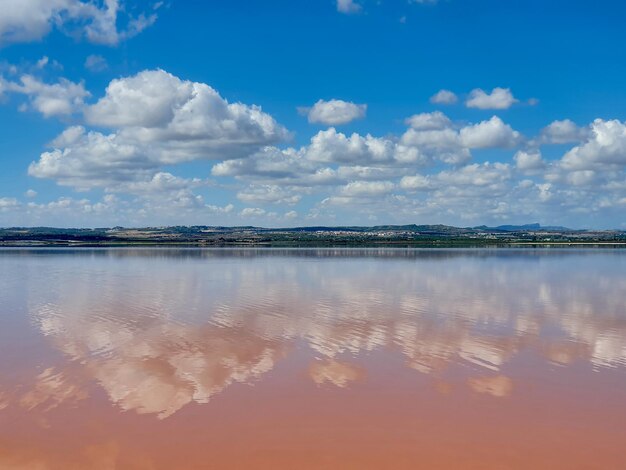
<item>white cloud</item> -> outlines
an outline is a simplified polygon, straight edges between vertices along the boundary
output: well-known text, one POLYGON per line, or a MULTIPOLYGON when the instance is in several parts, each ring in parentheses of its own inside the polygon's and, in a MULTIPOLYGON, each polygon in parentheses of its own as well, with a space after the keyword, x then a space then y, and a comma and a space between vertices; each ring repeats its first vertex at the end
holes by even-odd
POLYGON ((292 205, 296 204, 300 201, 302 196, 299 194, 294 194, 293 191, 277 185, 253 185, 237 194, 238 199, 245 203, 252 204, 265 204, 269 203, 278 204, 285 204, 292 205))
POLYGON ((310 144, 299 149, 290 148, 281 150, 274 147, 266 147, 250 157, 226 161, 216 164, 211 171, 214 176, 234 176, 240 179, 271 184, 317 187, 345 184, 351 181, 381 181, 404 176, 416 167, 425 167, 440 162, 457 165, 467 162, 471 156, 468 144, 482 148, 514 145, 521 136, 497 118, 472 126, 467 126, 457 130, 447 116, 440 112, 416 114, 407 119, 406 123, 411 126, 400 138, 363 136, 356 133, 345 135, 332 128, 319 132, 311 138, 310 144))
POLYGON ((490 120, 463 127, 459 130, 455 129, 451 121, 441 112, 417 114, 406 120, 411 127, 401 138, 400 142, 405 145, 417 148, 424 155, 429 155, 431 159, 435 159, 452 164, 460 164, 468 161, 470 157, 469 149, 478 148, 508 148, 517 145, 521 140, 521 135, 495 115, 490 120))
POLYGON ((130 194, 147 195, 152 196, 156 194, 162 195, 177 192, 180 196, 183 192, 189 197, 194 197, 190 190, 202 186, 209 185, 208 181, 197 178, 190 179, 178 177, 168 172, 158 172, 151 177, 142 181, 138 181, 120 182, 116 184, 109 184, 107 190, 113 192, 121 192, 130 194))
POLYGON ((4 225, 25 226, 39 225, 56 226, 61 225, 98 227, 119 225, 132 226, 197 224, 199 220, 213 220, 217 218, 226 224, 237 217, 232 203, 221 205, 205 203, 200 196, 194 195, 187 189, 177 190, 171 189, 161 192, 153 188, 152 192, 138 192, 136 197, 128 197, 123 194, 106 194, 99 200, 92 200, 86 197, 78 198, 64 196, 48 202, 21 202, 16 200, 3 211, 0 202, 0 222, 4 225))
POLYGON ((317 164, 305 158, 304 154, 305 150, 297 150, 292 148, 280 149, 268 146, 248 157, 224 161, 213 166, 211 173, 215 176, 225 176, 246 177, 256 179, 288 182, 292 184, 299 180, 314 176, 319 169, 317 164))
POLYGON ((589 129, 580 128, 572 121, 568 119, 564 119, 566 120, 554 121, 541 130, 541 143, 558 144, 572 143, 584 141, 589 133, 589 129))
POLYGON ((561 166, 566 169, 573 170, 590 170, 599 168, 606 169, 622 169, 626 163, 626 124, 617 120, 607 120, 597 119, 590 125, 590 134, 586 141, 580 145, 573 148, 566 153, 561 161, 561 166))
POLYGON ((13 210, 18 209, 21 205, 19 201, 15 198, 0 197, 0 212, 10 211, 13 210))
POLYGON ((469 148, 509 148, 514 146, 520 141, 521 137, 520 133, 514 130, 497 116, 493 116, 490 120, 481 122, 477 124, 465 127, 460 130, 460 137, 463 144, 469 148))
POLYGON ((386 194, 392 191, 395 187, 394 183, 387 181, 354 181, 340 188, 340 195, 351 197, 372 196, 377 196, 386 194))
POLYGON ((456 170, 447 170, 443 171, 437 175, 437 179, 441 182, 449 185, 464 186, 483 186, 493 187, 494 185, 502 183, 511 177, 510 165, 503 163, 492 163, 486 162, 481 164, 473 164, 465 166, 456 170))
POLYGON ((240 103, 229 103, 207 84, 182 80, 162 70, 149 70, 130 77, 114 80, 107 87, 105 96, 84 111, 88 122, 95 125, 121 129, 120 136, 144 143, 157 142, 170 145, 166 149, 172 160, 203 158, 233 158, 239 155, 247 155, 253 150, 265 145, 278 142, 288 137, 288 132, 258 106, 250 106, 240 103))
MULTIPOLYGON (((176 112, 182 112, 184 108, 194 97, 196 85, 201 88, 201 84, 181 80, 173 75, 161 70, 146 70, 133 76, 112 80, 107 87, 105 96, 84 111, 88 123, 109 127, 164 127, 173 120, 176 112)), ((216 92, 209 88, 208 93, 215 98, 216 92)), ((211 103, 206 103, 212 108, 211 103)))
POLYGON ((30 107, 40 112, 46 117, 68 115, 80 111, 84 105, 84 101, 90 94, 85 88, 83 83, 75 83, 61 77, 58 82, 53 84, 48 84, 29 74, 25 74, 20 77, 19 82, 10 82, 5 80, 0 77, 0 91, 10 92, 29 96, 30 107))
POLYGON ((68 2, 63 0, 4 0, 2 4, 2 14, 0 17, 0 43, 29 41, 39 39, 49 32, 54 18, 60 10, 67 6, 68 2))
POLYGON ((45 67, 49 62, 49 58, 46 56, 44 56, 36 62, 36 68, 41 69, 45 68, 45 67))
POLYGON ((448 90, 442 89, 430 98, 430 102, 434 104, 438 104, 449 105, 454 104, 458 102, 458 98, 456 94, 448 90))
POLYGON ((93 72, 102 72, 108 68, 108 64, 105 58, 100 55, 92 54, 87 57, 85 61, 85 68, 93 72))
POLYGON ((545 161, 542 158, 542 154, 538 151, 524 151, 520 150, 514 155, 514 159, 517 168, 523 171, 535 170, 539 170, 545 167, 546 165, 545 161))
POLYGON ((392 166, 369 166, 352 165, 348 166, 340 166, 337 168, 335 173, 340 180, 358 180, 371 181, 383 180, 398 176, 403 174, 404 170, 403 168, 395 168, 392 166))
POLYGON ((413 191, 423 191, 433 189, 433 184, 431 180, 428 176, 421 175, 417 175, 405 176, 400 180, 399 186, 403 189, 413 191))
POLYGON ((83 135, 87 130, 82 126, 72 126, 67 128, 60 134, 54 139, 50 142, 49 146, 58 148, 70 146, 78 142, 83 135))
POLYGON ((368 162, 382 162, 389 161, 394 158, 395 144, 389 140, 382 138, 376 138, 370 135, 362 136, 356 133, 354 133, 349 137, 342 133, 338 132, 333 128, 323 131, 321 131, 312 138, 310 144, 307 148, 306 153, 307 158, 319 162, 349 162, 362 164, 368 162))
POLYGON ((422 143, 417 143, 410 139, 403 137, 399 142, 392 138, 376 137, 369 134, 364 136, 354 133, 349 136, 330 128, 313 136, 308 146, 302 149, 302 153, 309 161, 321 163, 335 163, 360 166, 371 165, 423 165, 428 163, 430 157, 424 154, 419 146, 422 143))
POLYGON ((515 103, 519 101, 512 94, 510 89, 497 87, 493 89, 490 94, 481 89, 475 89, 471 91, 469 96, 465 103, 467 107, 471 108, 486 109, 508 109, 515 103))
POLYGON ((144 181, 155 174, 162 165, 173 164, 201 159, 222 159, 246 157, 268 144, 277 142, 289 136, 287 131, 258 107, 236 103, 230 104, 208 85, 182 80, 161 70, 143 72, 131 77, 113 80, 107 88, 105 96, 95 104, 84 109, 88 123, 115 129, 109 134, 86 130, 81 126, 69 128, 52 142, 54 149, 41 155, 40 160, 30 165, 29 174, 38 177, 55 179, 61 184, 84 188, 114 184, 124 181, 144 181))
POLYGON ((433 130, 441 130, 449 128, 453 125, 452 124, 449 118, 441 112, 437 111, 432 113, 423 113, 414 115, 406 119, 405 123, 414 129, 422 131, 433 130))
POLYGON ((471 157, 469 150, 462 145, 457 129, 447 128, 431 130, 419 130, 411 128, 401 136, 400 143, 410 149, 417 153, 424 165, 431 163, 435 160, 450 164, 460 164, 468 161, 471 157))
POLYGON ((572 186, 586 186, 593 185, 598 182, 599 176, 596 171, 592 170, 577 170, 569 172, 565 175, 565 179, 567 183, 572 186))
POLYGON ((361 5, 357 3, 353 0, 337 0, 337 11, 342 13, 349 14, 359 13, 362 9, 361 5))
MULTIPOLYGON (((207 84, 183 80, 159 69, 113 80, 95 104, 85 105, 88 94, 82 84, 65 81, 49 84, 25 73, 14 81, 0 80, 3 92, 25 94, 29 106, 47 116, 68 115, 82 109, 85 123, 64 130, 29 168, 29 174, 81 190, 102 188, 107 196, 117 195, 120 199, 96 202, 76 197, 40 204, 3 197, 2 202, 3 220, 23 220, 22 216, 44 221, 52 213, 65 217, 104 214, 103 220, 115 220, 116 211, 136 221, 196 221, 199 216, 238 223, 250 217, 274 221, 291 219, 286 205, 322 220, 374 220, 398 222, 446 218, 448 222, 505 220, 512 215, 542 221, 536 214, 552 214, 562 218, 576 210, 604 214, 624 207, 620 203, 626 196, 626 178, 624 171, 626 148, 626 123, 598 119, 588 128, 580 128, 570 120, 556 121, 544 128, 534 140, 528 140, 496 116, 478 123, 462 124, 439 112, 415 114, 406 119, 407 128, 401 135, 344 134, 333 127, 315 133, 307 144, 297 148, 276 146, 290 137, 288 132, 259 107, 228 102, 207 84), (211 172, 216 181, 176 176, 170 166, 198 160, 214 160, 211 172), (204 187, 220 184, 246 206, 242 211, 227 202, 204 201, 204 187), (543 160, 540 144, 579 142, 560 159, 543 160), (513 148, 512 154, 496 155, 498 162, 470 163, 474 149, 513 148), (268 212, 268 205, 285 205, 282 211, 268 212), (483 210, 466 207, 469 199, 483 210)), ((339 111, 328 115, 344 120, 339 111)))
POLYGON ((38 193, 34 190, 33 189, 29 189, 25 192, 25 196, 32 199, 36 197, 38 193))
POLYGON ((320 205, 325 206, 365 207, 366 206, 388 198, 395 187, 394 183, 390 181, 353 181, 343 186, 339 187, 335 195, 325 198, 320 205))
MULTIPOLYGON (((121 209, 116 200, 106 196, 102 200, 93 202, 85 198, 75 198, 64 196, 55 200, 39 203, 33 201, 21 202, 13 199, 10 205, 5 205, 3 210, 2 198, 0 198, 0 213, 4 214, 0 219, 2 225, 23 226, 41 225, 56 226, 61 225, 60 221, 72 221, 74 226, 79 224, 83 226, 102 226, 103 217, 108 217, 107 222, 115 221, 115 216, 121 209)), ((138 213, 134 212, 135 219, 138 213)))
POLYGON ((132 16, 121 14, 125 11, 121 6, 119 0, 105 0, 102 6, 90 1, 72 0, 3 0, 0 18, 0 45, 11 43, 36 41, 42 39, 55 26, 61 30, 70 34, 76 33, 91 42, 96 44, 115 45, 124 40, 136 35, 156 21, 156 14, 132 16), (126 24, 123 28, 118 28, 121 15, 126 24))
POLYGON ((240 213, 241 218, 242 217, 259 217, 263 216, 267 213, 264 209, 260 208, 244 208, 240 213))
POLYGON ((82 128, 69 128, 64 135, 60 136, 57 140, 66 141, 70 138, 75 139, 63 148, 56 148, 48 152, 42 153, 38 161, 30 164, 28 171, 29 175, 41 178, 48 178, 55 179, 59 184, 84 189, 127 181, 132 181, 145 179, 153 174, 158 166, 158 161, 154 161, 148 154, 135 145, 124 142, 118 135, 114 134, 105 135, 94 131, 87 132, 82 128), (81 131, 79 135, 76 130, 81 131))
POLYGON ((367 104, 357 104, 335 99, 328 100, 330 101, 319 100, 310 108, 299 108, 300 112, 306 114, 310 123, 319 123, 332 126, 346 124, 357 119, 361 119, 365 117, 367 109, 367 104))

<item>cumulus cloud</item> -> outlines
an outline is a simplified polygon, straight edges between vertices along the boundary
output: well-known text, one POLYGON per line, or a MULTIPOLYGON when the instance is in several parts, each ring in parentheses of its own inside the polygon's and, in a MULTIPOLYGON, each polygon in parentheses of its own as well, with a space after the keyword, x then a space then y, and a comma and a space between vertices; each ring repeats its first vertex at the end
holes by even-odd
POLYGON ((31 163, 28 169, 29 175, 40 178, 48 178, 56 180, 61 185, 73 186, 79 189, 87 189, 97 186, 105 186, 111 183, 144 179, 152 175, 158 166, 158 161, 154 161, 151 155, 132 143, 127 143, 117 134, 106 135, 94 131, 86 132, 84 128, 76 127, 68 130, 57 139, 66 143, 64 148, 57 148, 41 154, 38 161, 31 163))
POLYGON ((181 178, 170 173, 161 171, 155 174, 150 178, 140 181, 136 181, 120 182, 116 184, 111 184, 107 189, 111 192, 122 192, 131 194, 148 195, 152 196, 156 194, 161 195, 168 194, 168 196, 173 192, 179 193, 183 192, 187 193, 189 197, 194 197, 191 193, 191 189, 210 184, 207 180, 203 180, 199 178, 181 178))
POLYGON ((415 130, 425 131, 428 130, 443 130, 452 126, 452 122, 447 116, 437 110, 436 112, 430 113, 423 113, 414 115, 406 119, 405 123, 415 130))
POLYGON ((558 144, 581 142, 590 134, 588 129, 578 127, 574 122, 568 119, 563 120, 558 120, 553 122, 541 130, 540 139, 541 143, 558 144))
POLYGON ((284 204, 293 205, 299 202, 302 196, 299 194, 294 194, 293 190, 288 189, 277 185, 253 185, 241 191, 237 195, 238 199, 245 203, 252 204, 256 203, 265 204, 269 203, 278 204, 284 204))
POLYGON ((505 163, 492 163, 487 162, 480 164, 473 164, 465 166, 456 170, 447 170, 443 171, 437 175, 437 179, 441 182, 446 184, 460 186, 470 186, 493 187, 509 179, 511 176, 510 166, 505 163))
POLYGON ((356 162, 361 163, 390 161, 394 156, 395 147, 392 141, 382 138, 377 138, 370 135, 362 136, 356 133, 348 136, 335 130, 334 128, 330 128, 315 135, 311 140, 311 142, 306 151, 306 155, 309 159, 320 162, 356 162))
MULTIPOLYGON (((400 138, 354 134, 346 135, 333 128, 319 132, 311 138, 309 145, 296 149, 279 149, 270 146, 250 157, 222 162, 215 165, 212 171, 213 176, 233 176, 242 181, 253 182, 249 187, 240 191, 238 197, 249 202, 267 203, 275 200, 285 204, 291 201, 293 196, 333 192, 321 202, 324 207, 355 204, 363 205, 373 201, 374 206, 384 200, 398 204, 406 203, 397 191, 419 192, 442 191, 445 185, 451 194, 457 186, 491 187, 483 182, 500 171, 506 179, 510 174, 510 166, 463 166, 471 156, 470 148, 512 147, 521 140, 521 135, 496 117, 478 124, 458 127, 442 112, 415 114, 405 121, 409 128, 400 138), (459 165, 458 169, 431 175, 414 175, 415 167, 427 168, 438 161, 447 164, 459 165), (459 173, 463 177, 453 181, 452 173, 459 173)), ((491 186, 501 189, 502 178, 491 186)))
POLYGON ((105 96, 85 111, 86 120, 93 124, 109 127, 127 127, 143 129, 162 129, 164 134, 188 138, 199 137, 204 139, 207 133, 212 138, 226 140, 240 139, 262 144, 276 141, 286 136, 284 129, 277 125, 272 117, 262 112, 259 107, 227 102, 211 87, 203 83, 182 80, 162 70, 147 70, 130 77, 113 80, 107 87, 105 96))
POLYGON ((449 164, 459 164, 467 162, 471 157, 469 149, 463 146, 456 129, 450 127, 440 129, 424 130, 411 128, 404 133, 401 137, 400 142, 418 156, 423 163, 425 165, 437 160, 449 164))
POLYGON ((521 137, 520 133, 514 130, 497 116, 493 116, 490 120, 462 128, 460 132, 460 137, 463 144, 469 148, 508 148, 513 147, 520 141, 521 137))
POLYGON ((98 201, 92 201, 86 198, 76 198, 64 196, 54 200, 40 203, 36 202, 27 193, 26 197, 31 201, 22 201, 12 198, 0 198, 0 224, 7 226, 42 225, 54 226, 59 224, 58 220, 71 220, 75 223, 101 225, 105 217, 108 221, 114 220, 113 216, 120 215, 116 212, 121 209, 113 195, 108 195, 98 201))
POLYGON ((378 180, 398 176, 403 171, 392 166, 371 166, 355 163, 341 164, 335 168, 331 166, 334 162, 320 162, 308 158, 306 147, 297 150, 292 148, 282 150, 274 147, 267 147, 261 151, 247 158, 224 161, 213 166, 211 174, 215 176, 233 176, 244 181, 252 181, 256 184, 261 183, 279 184, 283 186, 288 185, 294 187, 326 187, 348 182, 355 179, 364 180, 378 180))
POLYGON ((96 44, 115 45, 124 40, 136 35, 155 22, 157 17, 154 12, 148 15, 142 14, 135 16, 124 14, 124 10, 119 0, 105 0, 101 6, 91 1, 75 0, 3 0, 0 18, 0 46, 10 43, 25 42, 40 40, 54 27, 70 34, 77 34, 96 44), (123 27, 119 27, 120 20, 125 23, 123 27))
POLYGON ((534 170, 539 170, 545 167, 546 165, 545 161, 542 158, 542 154, 538 151, 526 151, 520 150, 514 155, 514 159, 517 168, 523 171, 534 170))
POLYGON ((418 174, 414 175, 406 176, 402 177, 399 184, 400 188, 411 191, 423 191, 433 189, 433 183, 430 177, 418 174))
MULTIPOLYGON (((120 225, 131 226, 178 225, 188 225, 197 224, 199 219, 214 221, 219 218, 221 224, 232 225, 237 218, 234 204, 227 202, 217 204, 205 201, 202 196, 194 194, 192 190, 206 184, 204 180, 186 179, 167 174, 157 176, 153 180, 118 185, 100 198, 74 197, 65 196, 47 202, 21 201, 14 198, 0 198, 0 224, 6 226, 53 226, 60 225, 59 221, 68 221, 67 225, 99 227, 120 225), (165 184, 161 180, 174 180, 165 184)), ((43 200, 46 196, 40 195, 38 199, 43 200)))
POLYGON ((621 201, 626 195, 626 142, 626 124, 616 120, 608 120, 596 119, 589 127, 587 137, 583 142, 567 151, 561 159, 551 162, 544 171, 545 180, 567 197, 564 203, 570 211, 580 214, 609 213, 615 211, 613 218, 620 217, 621 201))
POLYGON ((378 201, 390 197, 390 193, 394 190, 395 184, 390 181, 353 181, 340 187, 337 192, 333 195, 324 199, 321 204, 323 206, 366 206, 372 203, 372 201, 378 201))
POLYGON ((497 87, 488 93, 481 89, 475 89, 471 91, 468 98, 465 103, 467 107, 481 109, 509 109, 514 103, 519 102, 513 95, 510 89, 497 87))
POLYGON ((57 12, 67 6, 68 2, 60 0, 5 0, 3 3, 3 13, 0 19, 0 35, 1 43, 28 41, 39 39, 49 32, 54 16, 58 14, 57 12))
POLYGON ((348 14, 352 14, 360 12, 362 9, 361 5, 357 3, 353 0, 337 0, 337 11, 341 13, 348 14))
POLYGON ((260 208, 256 208, 246 207, 248 208, 244 208, 240 213, 240 216, 245 218, 248 217, 258 217, 263 216, 267 213, 264 209, 260 208))
POLYGON ((248 157, 224 161, 213 166, 211 172, 212 176, 229 176, 263 182, 297 185, 313 183, 319 184, 332 183, 336 181, 336 170, 327 168, 320 168, 319 164, 306 158, 304 149, 295 149, 291 148, 281 149, 272 146, 268 146, 248 157))
POLYGON ((69 115, 78 112, 83 108, 85 99, 91 95, 85 88, 83 83, 76 83, 61 77, 57 83, 49 84, 44 82, 30 74, 24 74, 19 78, 19 82, 12 82, 0 77, 0 95, 3 91, 27 96, 29 100, 29 107, 41 113, 45 117, 69 115))
POLYGON ((340 189, 340 195, 351 197, 370 196, 376 196, 386 194, 393 190, 395 185, 389 181, 355 181, 349 183, 341 188, 340 189))
POLYGON ((448 90, 442 89, 430 98, 430 102, 434 104, 438 104, 449 105, 454 104, 458 102, 458 98, 456 94, 448 90))
MULTIPOLYGON (((492 210, 493 198, 501 197, 511 191, 510 182, 514 176, 510 164, 485 162, 481 164, 472 164, 456 168, 446 169, 434 174, 415 174, 402 177, 399 183, 399 188, 420 198, 417 203, 422 205, 422 210, 431 211, 450 210, 467 212, 466 204, 469 199, 484 199, 483 211, 492 210)), ((411 204, 410 200, 401 197, 390 200, 399 204, 411 204)), ((502 199, 495 202, 502 203, 502 199)), ((480 215, 485 216, 484 212, 480 215)))
MULTIPOLYGON (((65 198, 51 203, 58 214, 113 214, 116 209, 139 221, 164 211, 168 220, 188 220, 194 213, 230 218, 225 220, 242 221, 252 216, 262 220, 288 220, 291 206, 307 205, 309 214, 330 221, 339 216, 349 216, 357 222, 365 217, 405 222, 447 217, 449 222, 503 220, 513 216, 538 220, 537 214, 568 214, 582 210, 604 214, 622 207, 626 196, 624 168, 626 151, 626 124, 616 120, 597 120, 587 127, 580 127, 568 120, 554 121, 529 140, 497 116, 476 123, 455 122, 442 112, 418 113, 405 119, 406 129, 400 134, 377 135, 341 132, 334 127, 319 131, 300 147, 284 146, 291 134, 258 106, 229 102, 207 84, 184 80, 162 70, 148 70, 111 81, 98 99, 90 101, 83 84, 62 80, 49 84, 30 74, 8 73, 19 78, 0 81, 0 91, 26 96, 26 106, 49 116, 84 116, 83 125, 69 127, 50 142, 50 148, 28 167, 29 175, 53 180, 81 191, 101 187, 106 195, 119 195, 119 200, 92 202, 86 198, 65 198), (201 160, 212 160, 211 177, 178 177, 171 166, 201 160), (221 183, 246 207, 242 210, 227 202, 204 201, 202 188, 221 183), (577 143, 560 158, 550 154, 550 160, 542 158, 542 145, 577 143), (512 149, 511 154, 493 151, 495 161, 472 163, 473 154, 482 158, 482 149, 512 149), (481 210, 467 209, 467 201, 474 199, 481 210), (282 211, 268 212, 269 205, 284 205, 282 211)), ((365 113, 365 106, 333 100, 319 103, 317 120, 332 119, 347 123, 349 110, 365 113)), ((8 197, 2 198, 2 214, 16 214, 22 209, 38 217, 45 211, 43 203, 23 202, 8 197)), ((498 96, 497 88, 488 97, 498 96)))
POLYGON ((20 202, 15 198, 1 197, 0 200, 0 212, 6 212, 17 209, 21 206, 20 202))
POLYGON ((346 124, 355 120, 364 118, 366 114, 367 108, 367 104, 356 104, 351 102, 347 102, 342 100, 333 99, 328 101, 319 100, 310 108, 299 108, 299 112, 306 114, 310 123, 319 123, 332 126, 346 124))
POLYGON ((613 169, 622 168, 626 165, 626 123, 616 120, 609 120, 595 119, 590 127, 590 132, 586 141, 568 151, 563 157, 561 162, 562 168, 574 170, 613 169))
POLYGON ((447 116, 440 112, 416 114, 406 121, 412 127, 400 138, 403 144, 419 148, 422 153, 429 153, 439 160, 447 163, 458 164, 468 161, 470 157, 469 150, 475 148, 505 148, 512 147, 518 144, 522 138, 520 133, 514 130, 497 116, 493 116, 490 120, 471 125, 464 126, 457 130, 447 116))
POLYGON ((359 180, 370 181, 383 180, 399 176, 404 174, 404 169, 391 166, 373 166, 352 165, 348 166, 338 166, 335 173, 340 180, 359 180))
MULTIPOLYGON (((316 162, 365 166, 369 165, 402 166, 414 165, 423 166, 435 160, 457 164, 467 161, 470 157, 469 148, 457 130, 446 116, 438 112, 415 115, 407 119, 407 124, 411 126, 399 139, 388 137, 375 137, 369 134, 363 135, 355 133, 348 136, 332 128, 319 132, 311 138, 310 144, 301 150, 301 154, 307 159, 316 162)), ((507 146, 521 136, 507 125, 499 121, 494 120, 474 129, 467 128, 464 133, 468 142, 477 147, 507 146), (511 142, 505 142, 508 136, 511 142)))
POLYGON ((229 103, 207 84, 183 80, 162 70, 147 70, 130 77, 113 80, 107 87, 105 96, 84 111, 88 122, 95 125, 119 129, 122 137, 140 142, 158 142, 172 144, 176 149, 169 147, 168 152, 179 152, 179 156, 171 156, 174 161, 180 159, 182 153, 191 154, 181 157, 188 160, 199 156, 210 157, 233 158, 235 149, 242 150, 245 155, 255 148, 286 139, 288 132, 258 106, 250 106, 240 103, 229 103))
POLYGON ((86 107, 84 113, 88 123, 114 130, 107 134, 78 127, 70 127, 52 142, 53 150, 43 153, 38 161, 31 164, 29 172, 32 176, 55 179, 61 184, 84 188, 103 186, 122 181, 143 180, 154 175, 162 165, 173 164, 201 159, 227 159, 247 156, 266 145, 287 138, 288 132, 259 107, 227 102, 214 89, 203 83, 185 81, 161 70, 141 72, 135 76, 113 80, 106 89, 105 96, 92 105, 86 107))

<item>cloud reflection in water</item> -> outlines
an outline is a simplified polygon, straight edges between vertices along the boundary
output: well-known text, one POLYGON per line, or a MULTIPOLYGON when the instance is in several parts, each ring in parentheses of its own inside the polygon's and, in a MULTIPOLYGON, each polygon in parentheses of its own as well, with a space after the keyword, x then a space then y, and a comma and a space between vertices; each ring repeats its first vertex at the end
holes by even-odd
POLYGON ((407 367, 425 374, 440 375, 450 368, 463 367, 471 372, 466 384, 474 391, 502 399, 513 391, 515 378, 506 370, 509 363, 523 352, 532 351, 551 363, 563 366, 583 360, 595 368, 621 367, 626 364, 626 278, 615 274, 624 263, 610 265, 601 254, 570 253, 557 256, 530 251, 513 256, 494 253, 487 256, 460 251, 449 256, 353 256, 309 256, 296 251, 271 255, 196 256, 146 256, 148 252, 140 255, 114 253, 87 263, 69 259, 86 272, 79 276, 70 268, 44 279, 45 269, 39 273, 47 287, 31 293, 28 306, 37 327, 69 361, 61 370, 47 369, 19 401, 25 408, 52 406, 65 400, 83 399, 86 392, 79 386, 95 380, 119 408, 166 418, 192 402, 205 403, 234 383, 248 384, 259 380, 303 343, 310 357, 309 377, 316 383, 348 387, 365 377, 369 365, 365 353, 388 351, 401 356, 407 367))

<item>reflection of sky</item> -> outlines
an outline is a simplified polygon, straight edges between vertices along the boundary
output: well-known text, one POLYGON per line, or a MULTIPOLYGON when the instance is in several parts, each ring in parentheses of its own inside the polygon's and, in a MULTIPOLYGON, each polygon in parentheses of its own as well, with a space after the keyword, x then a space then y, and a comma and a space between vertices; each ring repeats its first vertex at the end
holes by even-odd
MULTIPOLYGON (((262 378, 299 343, 307 344, 311 360, 308 375, 318 385, 346 387, 366 376, 369 364, 363 353, 386 350, 401 356, 408 367, 425 374, 438 374, 459 364, 474 371, 467 384, 473 391, 499 397, 510 395, 516 376, 509 364, 526 350, 536 352, 553 364, 565 365, 582 360, 595 369, 626 366, 626 252, 616 251, 439 251, 375 250, 370 257, 363 250, 331 251, 261 251, 204 251, 103 250, 92 252, 6 256, 2 276, 10 275, 10 264, 19 264, 31 287, 26 299, 32 320, 42 334, 70 361, 65 366, 47 367, 37 376, 31 389, 16 398, 23 407, 52 407, 65 401, 86 399, 86 384, 95 381, 120 409, 168 417, 190 402, 205 403, 234 383, 250 383, 262 378), (352 357, 360 359, 360 367, 350 363, 352 357)), ((0 409, 9 402, 0 393, 0 409)))

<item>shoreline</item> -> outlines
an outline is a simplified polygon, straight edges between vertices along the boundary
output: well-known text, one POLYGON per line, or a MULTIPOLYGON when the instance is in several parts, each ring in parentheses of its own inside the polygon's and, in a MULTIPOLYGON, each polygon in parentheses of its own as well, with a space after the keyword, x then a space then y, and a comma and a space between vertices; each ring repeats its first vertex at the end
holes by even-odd
POLYGON ((427 241, 367 242, 360 243, 324 241, 307 243, 253 242, 211 243, 190 241, 186 242, 164 241, 151 242, 147 241, 97 242, 68 241, 31 240, 27 241, 0 242, 0 248, 92 248, 139 247, 162 248, 173 247, 206 248, 218 249, 223 248, 494 248, 521 247, 525 248, 558 246, 559 247, 605 247, 626 248, 626 242, 596 241, 532 241, 490 242, 462 241, 427 241))

